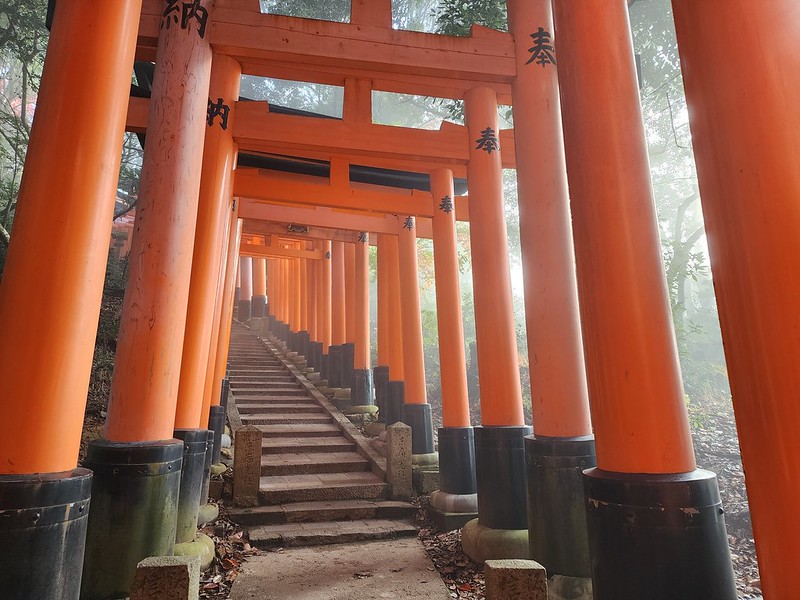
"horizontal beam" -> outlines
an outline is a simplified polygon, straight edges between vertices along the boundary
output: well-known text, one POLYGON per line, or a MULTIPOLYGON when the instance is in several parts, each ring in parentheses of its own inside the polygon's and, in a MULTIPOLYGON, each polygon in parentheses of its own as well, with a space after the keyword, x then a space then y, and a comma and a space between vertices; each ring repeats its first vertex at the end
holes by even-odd
MULTIPOLYGON (((370 212, 417 216, 432 218, 439 199, 434 200, 430 192, 364 185, 339 186, 331 185, 327 179, 316 177, 283 173, 265 170, 242 168, 235 171, 234 196, 262 201, 320 206, 345 210, 360 210, 370 212)), ((456 219, 468 221, 468 201, 466 197, 455 197, 456 219)))
POLYGON ((305 250, 264 245, 244 243, 240 245, 240 256, 248 256, 262 258, 299 258, 315 260, 321 260, 324 254, 320 251, 310 250, 305 250))
MULTIPOLYGON (((240 200, 239 217, 243 219, 278 223, 285 227, 290 224, 346 230, 350 231, 398 235, 404 222, 404 217, 389 215, 376 216, 361 212, 354 211, 344 212, 321 207, 313 208, 261 203, 243 198, 240 200)), ((417 235, 421 238, 432 238, 432 220, 420 217, 417 221, 417 235)))
POLYGON ((358 232, 340 229, 317 227, 308 227, 308 232, 287 232, 287 228, 285 224, 248 219, 243 221, 243 235, 258 236, 262 236, 266 237, 270 236, 291 237, 292 239, 313 240, 327 240, 354 243, 358 240, 358 232))
MULTIPOLYGON (((516 74, 514 42, 510 34, 475 26, 471 37, 458 37, 399 30, 356 23, 339 23, 259 13, 247 2, 225 2, 214 9, 207 35, 215 51, 232 57, 242 63, 245 73, 338 85, 343 85, 345 78, 354 76, 373 80, 374 89, 460 99, 466 91, 477 86, 492 86, 501 97, 510 97, 510 84, 516 74)), ((137 55, 146 58, 153 55, 157 42, 164 0, 145 0, 140 23, 137 55)))

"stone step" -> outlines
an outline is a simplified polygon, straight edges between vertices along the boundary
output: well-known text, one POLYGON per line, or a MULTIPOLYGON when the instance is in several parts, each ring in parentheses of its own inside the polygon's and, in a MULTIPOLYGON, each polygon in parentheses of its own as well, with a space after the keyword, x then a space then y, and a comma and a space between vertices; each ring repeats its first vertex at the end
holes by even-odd
POLYGON ((261 464, 261 474, 267 476, 359 472, 370 470, 370 462, 356 452, 332 452, 321 454, 313 454, 295 453, 262 455, 261 464))
POLYGON ((269 476, 262 477, 260 498, 264 504, 283 504, 291 502, 302 502, 384 498, 387 491, 387 484, 370 472, 357 472, 355 473, 345 473, 269 476))
POLYGON ((325 424, 333 422, 331 417, 326 413, 304 413, 285 414, 281 415, 257 413, 245 414, 241 415, 242 423, 250 425, 298 424, 325 424))
POLYGON ((262 451, 265 455, 274 454, 283 454, 291 452, 311 453, 347 452, 355 450, 355 444, 342 436, 334 437, 284 437, 274 438, 264 437, 262 440, 262 451))
POLYGON ((251 545, 261 549, 284 547, 338 544, 417 536, 417 529, 408 522, 384 520, 365 520, 363 521, 312 523, 299 523, 258 527, 251 529, 249 533, 251 545))
POLYGON ((237 409, 240 414, 268 414, 275 413, 279 414, 300 413, 307 413, 311 412, 318 413, 323 413, 324 411, 312 398, 301 399, 297 403, 287 403, 267 402, 242 404, 237 402, 237 409))
POLYGON ((341 437, 341 431, 338 425, 330 424, 311 424, 296 423, 292 424, 255 425, 264 433, 265 437, 301 438, 306 437, 310 438, 315 437, 341 437))
POLYGON ((231 510, 228 514, 234 522, 246 526, 269 525, 279 525, 289 523, 301 523, 335 521, 357 521, 377 519, 385 520, 412 519, 417 509, 411 503, 385 500, 343 500, 340 501, 302 502, 231 510))
POLYGON ((288 387, 284 386, 276 387, 272 387, 268 385, 260 384, 253 384, 242 386, 231 384, 231 388, 236 395, 257 392, 262 392, 266 394, 278 396, 308 396, 308 392, 305 388, 297 387, 288 387))
POLYGON ((273 385, 278 385, 284 382, 291 382, 297 385, 299 385, 294 377, 288 373, 283 375, 266 375, 230 376, 229 381, 233 383, 242 384, 267 383, 273 385))
POLYGON ((255 394, 251 391, 243 394, 234 394, 236 399, 237 407, 239 403, 245 404, 264 403, 292 403, 300 401, 314 401, 312 397, 306 395, 302 396, 273 395, 269 393, 255 394))

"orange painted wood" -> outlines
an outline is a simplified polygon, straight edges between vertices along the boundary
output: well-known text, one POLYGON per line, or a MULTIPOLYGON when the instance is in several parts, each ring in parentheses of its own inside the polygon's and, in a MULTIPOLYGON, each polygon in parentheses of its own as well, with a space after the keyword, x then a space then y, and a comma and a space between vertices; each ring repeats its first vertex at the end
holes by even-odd
POLYGON ((253 259, 249 256, 240 256, 240 271, 241 277, 240 296, 240 300, 251 302, 253 294, 253 280, 252 276, 253 268, 253 259))
MULTIPOLYGON (((197 428, 202 426, 201 419, 204 391, 208 377, 209 349, 212 345, 214 322, 208 315, 214 314, 223 254, 228 249, 221 246, 229 225, 227 218, 231 201, 233 170, 236 159, 235 147, 230 128, 224 131, 218 122, 211 126, 206 126, 196 228, 194 241, 190 283, 175 421, 175 428, 197 428)), ((227 57, 217 55, 213 57, 209 94, 230 106, 238 99, 241 70, 236 62, 227 57)), ((229 124, 236 117, 229 112, 229 124)))
POLYGON ((337 346, 346 343, 346 316, 345 293, 345 245, 341 242, 333 242, 331 251, 332 255, 331 260, 332 265, 331 278, 332 282, 331 289, 331 303, 332 307, 331 326, 332 333, 331 338, 331 344, 337 346))
POLYGON ((679 473, 694 470, 695 463, 675 343, 655 211, 626 1, 585 0, 579 4, 556 2, 554 15, 559 52, 559 73, 582 324, 598 466, 607 471, 645 473, 679 473), (602 56, 598 55, 595 40, 604 40, 602 56))
MULTIPOLYGON (((344 83, 343 120, 367 123, 372 123, 372 89, 370 80, 361 78, 347 78, 344 83)), ((364 4, 370 0, 354 0, 352 6, 355 9, 357 3, 364 4)), ((389 17, 391 28, 391 5, 389 17)))
POLYGON ((321 242, 321 249, 324 253, 324 259, 321 264, 321 300, 322 332, 323 352, 327 353, 329 347, 332 343, 332 274, 331 270, 332 264, 332 242, 329 240, 321 242))
POLYGON ((308 331, 308 276, 307 261, 301 258, 298 262, 298 289, 300 301, 299 326, 299 331, 308 331))
MULTIPOLYGON (((221 383, 226 374, 232 324, 234 292, 233 276, 238 257, 237 250, 241 233, 241 221, 234 210, 231 220, 231 228, 229 240, 228 253, 226 259, 226 271, 225 292, 220 317, 220 331, 216 351, 216 361, 210 399, 210 405, 218 405, 220 400, 221 383)), ((201 423, 208 423, 209 415, 204 406, 204 411, 201 419, 201 423)))
POLYGON ((454 210, 447 210, 447 199, 451 202, 454 194, 452 172, 444 169, 431 171, 431 187, 434 199, 433 236, 436 297, 442 398, 443 427, 470 427, 470 421, 460 284, 459 279, 460 272, 459 267, 454 210))
POLYGON ((372 236, 377 238, 377 292, 378 298, 377 315, 378 337, 377 360, 379 366, 389 366, 389 360, 389 295, 390 291, 389 270, 387 243, 384 235, 372 236))
MULTIPOLYGON (((132 243, 129 279, 122 310, 114 374, 104 435, 111 441, 126 442, 168 439, 172 437, 180 376, 180 365, 183 348, 204 144, 212 54, 208 36, 201 38, 197 29, 165 28, 160 32, 136 218, 136 233, 132 243)), ((202 3, 213 19, 212 3, 207 0, 202 3)))
POLYGON ((354 327, 355 331, 354 368, 359 369, 370 369, 370 312, 369 281, 369 243, 366 239, 356 243, 354 249, 354 327))
POLYGON ((0 398, 0 417, 4 429, 0 439, 0 475, 73 470, 77 463, 103 284, 118 171, 134 53, 136 29, 141 1, 133 0, 99 4, 91 0, 73 0, 56 10, 20 189, 12 239, 0 291, 0 379, 4 382, 0 398), (57 191, 60 210, 53 211, 53 194, 57 191), (62 140, 71 140, 70 152, 63 152, 62 140), (41 239, 46 239, 49 251, 40 250, 41 239), (95 76, 83 78, 87 70, 95 76), (83 84, 75 89, 78 78, 83 84))
POLYGON ((345 269, 345 313, 346 317, 345 328, 345 336, 347 343, 355 343, 356 338, 355 329, 356 314, 355 303, 355 244, 344 243, 345 269))
POLYGON ((307 282, 306 286, 307 292, 307 330, 309 333, 311 341, 315 342, 319 341, 318 319, 318 307, 317 270, 321 261, 306 260, 307 278, 307 282))
MULTIPOLYGON (((318 242, 335 238, 339 241, 356 242, 358 236, 357 232, 338 229, 315 227, 309 227, 309 231, 301 235, 305 239, 310 239, 318 241, 318 242)), ((285 235, 287 230, 285 224, 264 221, 248 220, 243 223, 243 230, 246 234, 277 235, 285 235)), ((319 252, 320 257, 324 255, 320 247, 315 247, 314 251, 319 252)))
POLYGON ((727 3, 673 1, 675 19, 706 230, 753 525, 764 598, 790 598, 797 593, 793 574, 800 557, 800 524, 794 515, 800 490, 800 406, 796 400, 800 382, 800 316, 797 311, 800 283, 797 276, 800 257, 800 90, 800 44, 800 4, 784 0, 756 5, 735 0, 727 3), (729 53, 748 39, 758 40, 733 61, 729 53))
POLYGON ((392 29, 392 0, 351 0, 351 14, 350 23, 392 29))
POLYGON ((541 28, 553 35, 551 0, 511 0, 508 4, 510 24, 517 43, 517 77, 512 86, 515 101, 514 120, 519 136, 516 147, 520 237, 524 274, 525 306, 534 430, 536 435, 552 437, 578 437, 592 434, 578 302, 575 262, 556 64, 527 63, 530 57, 531 34, 541 28))
POLYGON ((388 314, 390 318, 388 327, 390 380, 395 381, 403 381, 405 373, 404 364, 402 319, 401 300, 401 287, 399 259, 399 246, 398 237, 387 235, 385 239, 387 262, 389 273, 388 281, 389 285, 389 305, 388 314))
POLYGON ((397 219, 388 215, 372 216, 366 216, 358 214, 350 214, 325 208, 302 208, 270 204, 258 203, 242 199, 240 210, 241 218, 311 226, 326 227, 356 231, 366 231, 392 234, 397 235, 398 231, 397 219))
POLYGON ((253 296, 266 296, 266 262, 265 258, 257 258, 253 257, 253 296))
POLYGON ((301 259, 291 259, 291 281, 290 296, 292 313, 291 316, 291 325, 293 331, 298 332, 302 330, 302 306, 301 259))
POLYGON ((244 243, 240 246, 240 255, 258 258, 271 257, 276 257, 299 258, 306 260, 322 260, 322 254, 316 251, 293 248, 285 248, 244 243))
POLYGON ((474 88, 465 97, 465 115, 470 134, 470 162, 468 166, 468 183, 473 204, 471 208, 470 237, 474 287, 474 304, 481 398, 481 418, 483 426, 520 426, 524 424, 508 254, 508 248, 502 185, 502 168, 500 154, 504 148, 488 152, 477 145, 487 128, 498 132, 497 102, 494 92, 488 88, 474 88))
POLYGON ((427 404, 427 394, 425 380, 425 371, 418 275, 417 241, 413 224, 413 217, 411 227, 403 227, 398 239, 399 258, 400 295, 402 319, 403 357, 406 404, 427 404))

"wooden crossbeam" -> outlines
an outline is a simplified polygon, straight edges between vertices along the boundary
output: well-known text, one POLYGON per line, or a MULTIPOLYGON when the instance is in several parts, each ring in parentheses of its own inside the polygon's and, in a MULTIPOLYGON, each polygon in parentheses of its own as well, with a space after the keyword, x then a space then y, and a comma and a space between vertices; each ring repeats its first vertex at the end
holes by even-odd
MULTIPOLYGON (((294 80, 343 85, 346 78, 361 77, 373 80, 373 89, 449 98, 462 98, 466 91, 477 86, 493 86, 504 104, 510 97, 510 84, 516 73, 514 43, 510 34, 476 26, 471 37, 457 37, 407 31, 392 30, 387 24, 339 23, 260 13, 251 0, 217 3, 207 35, 215 50, 241 61, 245 73, 294 80)), ((163 0, 145 0, 140 23, 137 55, 140 59, 153 60, 164 6, 163 0)))
POLYGON ((296 232, 288 233, 286 224, 247 219, 243 221, 243 235, 268 237, 273 236, 285 237, 297 240, 326 240, 339 241, 353 243, 358 240, 358 232, 349 230, 319 227, 307 227, 307 231, 303 232, 296 232))
POLYGON ((264 245, 242 243, 240 246, 240 255, 262 258, 300 258, 316 260, 321 260, 323 257, 323 252, 314 250, 305 250, 264 245))

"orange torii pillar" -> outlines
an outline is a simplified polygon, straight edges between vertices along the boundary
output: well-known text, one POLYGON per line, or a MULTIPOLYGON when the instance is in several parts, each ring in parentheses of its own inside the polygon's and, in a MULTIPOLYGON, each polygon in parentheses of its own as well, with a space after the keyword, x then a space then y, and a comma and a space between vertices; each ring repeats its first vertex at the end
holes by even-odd
POLYGON ((344 290, 345 304, 345 342, 342 346, 342 373, 341 388, 352 388, 356 335, 356 312, 355 299, 356 295, 355 252, 355 243, 345 242, 344 246, 345 286, 344 290))
POLYGON ((385 401, 386 385, 389 380, 389 278, 389 269, 386 242, 388 236, 384 234, 377 234, 377 326, 378 330, 377 351, 377 364, 373 369, 373 382, 375 393, 375 402, 378 407, 378 421, 383 423, 385 414, 385 401))
POLYGON ((281 259, 282 267, 282 287, 281 291, 283 306, 282 325, 282 335, 280 336, 283 342, 284 346, 288 343, 290 332, 291 309, 290 302, 290 275, 291 259, 281 259))
POLYGON ((240 267, 237 259, 236 270, 236 276, 234 299, 234 317, 238 318, 238 304, 240 299, 241 287, 241 276, 240 267))
MULTIPOLYGON (((474 516, 477 511, 477 488, 475 468, 474 432, 470 419, 459 273, 459 266, 456 233, 453 175, 449 169, 436 169, 430 173, 431 191, 433 198, 433 240, 443 419, 443 427, 438 429, 440 488, 431 494, 431 504, 436 524, 444 522, 446 513, 460 513, 474 516)), ((463 525, 466 517, 460 517, 459 524, 463 525)))
POLYGON ((323 253, 323 258, 320 265, 318 288, 320 296, 318 305, 319 313, 318 319, 321 323, 321 342, 320 375, 322 380, 327 381, 329 377, 329 349, 331 345, 332 331, 332 311, 331 288, 332 283, 331 276, 331 252, 332 244, 330 240, 325 240, 320 245, 320 249, 323 253))
MULTIPOLYGON (((209 433, 209 421, 201 419, 209 368, 209 358, 214 332, 214 318, 209 318, 215 311, 223 254, 227 252, 227 242, 232 200, 232 173, 236 158, 235 145, 229 128, 232 124, 230 110, 238 98, 241 67, 237 62, 225 56, 215 55, 212 64, 210 94, 226 107, 224 121, 217 117, 206 126, 203 161, 191 273, 191 279, 180 373, 174 437, 183 441, 189 451, 184 453, 177 531, 177 543, 193 541, 196 533, 198 512, 205 481, 205 450, 199 451, 207 445, 209 433)), ((217 417, 220 436, 222 425, 217 417)))
POLYGON ((253 280, 252 317, 261 318, 265 316, 267 297, 266 279, 267 275, 266 270, 266 260, 263 258, 254 258, 253 269, 253 280))
POLYGON ((0 437, 0 532, 5 547, 0 572, 0 588, 5 597, 50 600, 75 600, 79 597, 92 473, 77 465, 108 247, 139 18, 141 0, 99 4, 93 0, 75 0, 59 4, 54 16, 18 202, 18 207, 0 291, 0 377, 3 383, 0 411, 3 433, 0 437), (42 238, 58 256, 57 269, 53 270, 53 255, 40 249, 42 238), (60 210, 53 211, 53 194, 57 192, 60 210), (70 152, 62 151, 63 140, 71 140, 70 152))
POLYGON ((476 561, 499 557, 527 558, 528 554, 524 446, 524 437, 533 431, 524 421, 514 318, 503 194, 496 93, 491 88, 474 88, 465 95, 465 113, 471 153, 467 168, 470 202, 470 233, 474 288, 474 304, 480 387, 482 426, 475 428, 476 471, 478 488, 478 518, 465 526, 462 536, 464 551, 476 561))
POLYGON ((565 142, 574 231, 579 294, 598 467, 583 472, 595 600, 733 599, 737 596, 716 476, 696 468, 672 322, 659 238, 626 1, 586 0, 580 3, 557 1, 554 6, 565 142))
POLYGON ((192 15, 164 11, 159 37, 136 220, 136 233, 132 243, 129 281, 124 298, 117 353, 103 440, 90 443, 85 464, 94 470, 94 495, 90 514, 81 598, 88 599, 124 596, 131 586, 136 564, 145 557, 172 553, 174 545, 183 444, 173 436, 188 299, 206 126, 212 53, 207 35, 212 2, 197 2, 192 15), (147 475, 142 475, 142 464, 147 464, 147 475))
POLYGON ((388 271, 387 282, 389 289, 388 318, 389 358, 389 379, 386 384, 384 402, 384 421, 387 426, 402 420, 402 409, 405 393, 405 376, 403 348, 401 285, 399 259, 399 241, 397 235, 385 235, 386 262, 388 271))
POLYGON ((757 5, 731 0, 722 4, 673 1, 673 6, 705 224, 744 468, 764 598, 789 598, 797 596, 795 570, 800 558, 800 524, 795 515, 800 483, 800 415, 796 392, 800 384, 800 345, 797 300, 800 295, 799 265, 800 257, 800 113, 800 51, 800 4, 783 0, 757 5), (728 53, 748 39, 758 40, 733 59, 728 53))
POLYGON ((399 258, 400 293, 402 320, 403 356, 405 381, 404 398, 402 409, 402 421, 412 428, 412 453, 415 464, 432 464, 438 460, 434 444, 431 408, 427 400, 419 288, 416 226, 414 217, 408 216, 403 220, 400 234, 398 236, 399 258))
POLYGON ((512 82, 519 205, 529 363, 531 380, 534 435, 525 440, 528 495, 528 522, 531 557, 545 566, 549 575, 559 575, 549 586, 573 586, 572 578, 588 579, 591 575, 581 470, 596 466, 578 304, 575 263, 556 65, 555 50, 537 45, 552 46, 553 25, 551 0, 512 0, 508 3, 509 21, 516 42, 517 78, 512 82))
POLYGON ((240 291, 237 317, 240 322, 245 323, 250 320, 252 313, 253 277, 253 258, 249 256, 242 256, 239 261, 239 272, 241 276, 240 287, 240 291))
MULTIPOLYGON (((302 330, 302 288, 301 273, 302 267, 300 258, 295 258, 291 260, 291 286, 290 291, 292 302, 291 306, 292 310, 290 341, 290 349, 295 352, 300 352, 299 337, 302 330)), ((296 245, 292 243, 291 248, 296 249, 296 245)))
MULTIPOLYGON (((319 312, 318 308, 319 300, 319 294, 317 289, 318 273, 321 261, 315 259, 308 261, 307 270, 308 325, 309 341, 307 345, 306 356, 306 360, 309 368, 319 371, 322 346, 320 339, 320 327, 318 321, 319 312)), ((310 245, 312 250, 317 250, 317 243, 313 241, 310 245)))
POLYGON ((360 232, 355 248, 354 264, 355 294, 354 300, 355 334, 354 363, 350 401, 353 406, 367 406, 374 405, 372 377, 372 372, 370 366, 370 335, 369 286, 369 238, 367 232, 360 232))
POLYGON ((331 344, 329 348, 328 371, 328 383, 330 388, 342 388, 342 381, 343 347, 346 342, 345 274, 345 243, 340 241, 332 241, 331 260, 331 344))
POLYGON ((273 313, 274 319, 271 324, 273 333, 279 342, 286 340, 287 318, 286 281, 286 260, 282 258, 276 258, 274 261, 274 275, 273 290, 275 308, 273 313))

